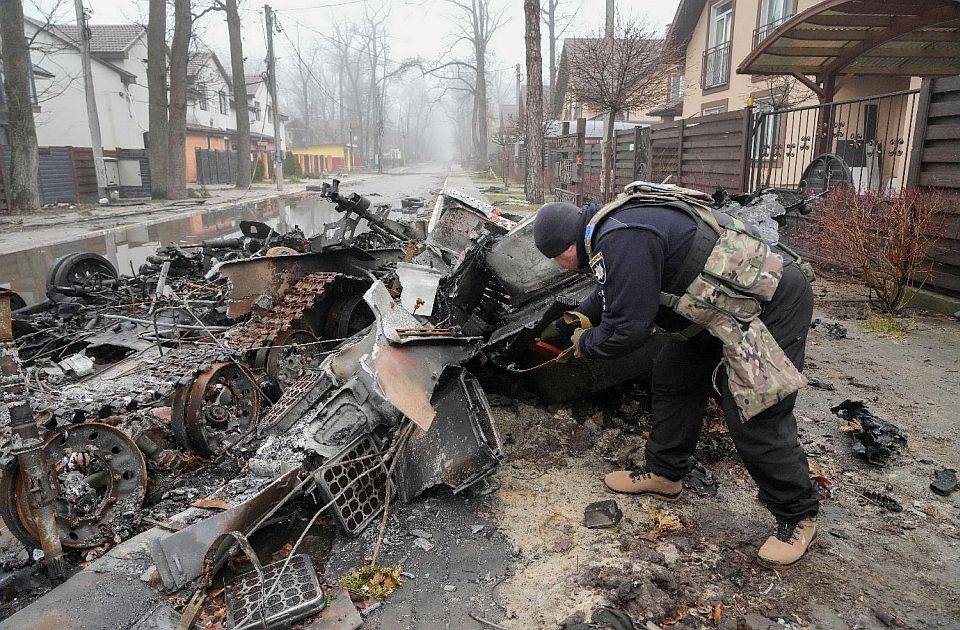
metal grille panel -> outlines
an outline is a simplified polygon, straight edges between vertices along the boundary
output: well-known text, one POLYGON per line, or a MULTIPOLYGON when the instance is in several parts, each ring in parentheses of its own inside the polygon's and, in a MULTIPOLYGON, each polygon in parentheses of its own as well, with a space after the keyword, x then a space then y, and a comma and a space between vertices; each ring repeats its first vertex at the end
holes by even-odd
POLYGON ((333 502, 330 510, 342 531, 349 536, 356 536, 383 510, 386 485, 387 472, 375 443, 369 436, 362 436, 334 457, 329 460, 314 474, 325 502, 333 502), (373 472, 364 475, 371 467, 375 467, 373 472))
POLYGON ((253 571, 238 576, 227 585, 225 591, 228 627, 234 630, 249 630, 275 627, 288 624, 318 612, 324 605, 324 594, 311 561, 307 555, 300 554, 292 557, 286 570, 280 575, 285 560, 265 566, 263 585, 257 572, 253 571), (262 594, 269 593, 276 585, 276 591, 269 595, 261 615, 260 607, 262 594), (266 626, 262 625, 265 616, 266 626))

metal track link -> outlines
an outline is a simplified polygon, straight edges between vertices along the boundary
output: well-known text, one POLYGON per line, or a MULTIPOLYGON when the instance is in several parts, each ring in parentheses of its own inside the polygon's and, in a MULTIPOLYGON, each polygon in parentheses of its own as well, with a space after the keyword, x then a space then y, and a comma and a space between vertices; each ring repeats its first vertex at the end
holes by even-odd
POLYGON ((300 320, 325 297, 330 294, 331 289, 341 292, 352 289, 357 290, 363 288, 365 280, 335 272, 316 272, 304 276, 291 285, 273 307, 261 315, 253 318, 230 331, 226 338, 228 346, 234 351, 247 351, 263 347, 279 334, 288 329, 296 322, 300 320))

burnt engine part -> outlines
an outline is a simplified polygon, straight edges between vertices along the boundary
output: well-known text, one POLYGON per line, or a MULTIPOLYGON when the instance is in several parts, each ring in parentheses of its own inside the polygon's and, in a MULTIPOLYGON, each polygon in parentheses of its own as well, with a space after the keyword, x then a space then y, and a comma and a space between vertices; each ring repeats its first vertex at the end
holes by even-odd
POLYGON ((254 430, 259 419, 261 405, 259 391, 253 376, 244 366, 233 362, 217 362, 195 377, 182 379, 174 391, 171 420, 171 428, 178 442, 184 447, 205 455, 216 455, 233 446, 243 437, 254 430))
MULTIPOLYGON (((86 548, 98 546, 128 534, 129 525, 144 500, 147 475, 146 464, 138 447, 125 433, 111 426, 99 423, 84 423, 50 434, 44 444, 43 455, 46 464, 53 472, 56 496, 54 508, 61 544, 66 548, 86 548)), ((11 532, 26 545, 37 548, 40 543, 35 514, 29 500, 30 490, 28 477, 13 459, 4 470, 0 482, 0 515, 11 532)))

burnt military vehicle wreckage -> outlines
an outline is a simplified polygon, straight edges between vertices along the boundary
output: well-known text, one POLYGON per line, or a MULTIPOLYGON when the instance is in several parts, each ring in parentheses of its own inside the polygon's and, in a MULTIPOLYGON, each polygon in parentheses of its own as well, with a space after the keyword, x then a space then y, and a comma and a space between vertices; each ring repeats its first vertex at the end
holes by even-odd
POLYGON ((280 235, 261 222, 241 225, 243 237, 206 242, 196 246, 165 245, 133 276, 120 275, 105 258, 79 253, 56 261, 48 277, 48 301, 26 308, 8 291, 0 300, 12 307, 12 328, 4 343, 3 386, 13 425, 4 449, 0 485, 0 515, 9 530, 29 548, 43 550, 48 570, 63 574, 61 550, 105 550, 153 524, 166 531, 149 542, 150 558, 167 593, 207 580, 230 556, 238 538, 254 532, 291 499, 309 495, 344 535, 356 536, 383 512, 388 493, 408 502, 438 483, 460 492, 487 479, 502 459, 501 441, 480 379, 518 382, 547 402, 570 400, 636 377, 650 367, 657 343, 619 361, 551 361, 562 350, 539 338, 544 327, 594 290, 592 278, 562 271, 533 248, 532 217, 520 221, 479 200, 448 189, 410 221, 407 199, 399 221, 390 219, 390 206, 375 206, 359 194, 343 195, 336 180, 317 191, 344 215, 311 239, 298 230, 280 235), (232 481, 172 518, 144 516, 148 505, 178 491, 168 481, 205 467, 221 467, 240 453, 245 460, 232 481))

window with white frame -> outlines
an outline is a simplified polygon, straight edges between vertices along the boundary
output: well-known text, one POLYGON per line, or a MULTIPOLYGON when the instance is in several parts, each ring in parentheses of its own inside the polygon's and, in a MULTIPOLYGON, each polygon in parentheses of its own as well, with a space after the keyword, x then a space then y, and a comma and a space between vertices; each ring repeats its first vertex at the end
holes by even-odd
POLYGON ((774 31, 791 17, 793 0, 761 0, 759 23, 755 40, 753 45, 755 46, 764 40, 774 31))
POLYGON ((718 114, 725 113, 726 109, 725 106, 719 105, 721 106, 714 106, 703 108, 701 112, 702 116, 714 115, 718 114))
POLYGON ((682 100, 684 91, 684 78, 683 74, 673 74, 670 79, 669 102, 673 102, 682 100))
POLYGON ((713 4, 710 10, 710 19, 708 35, 708 47, 704 53, 703 68, 703 87, 708 88, 717 86, 727 83, 729 74, 731 43, 733 22, 733 0, 726 0, 713 4))
POLYGON ((207 91, 207 87, 205 83, 197 83, 196 87, 198 98, 199 108, 204 111, 207 111, 209 108, 209 101, 207 91))
POLYGON ((759 160, 768 160, 775 159, 779 153, 780 135, 780 116, 772 113, 776 109, 773 97, 754 98, 755 114, 758 118, 759 126, 754 127, 756 135, 753 141, 753 158, 759 160))

